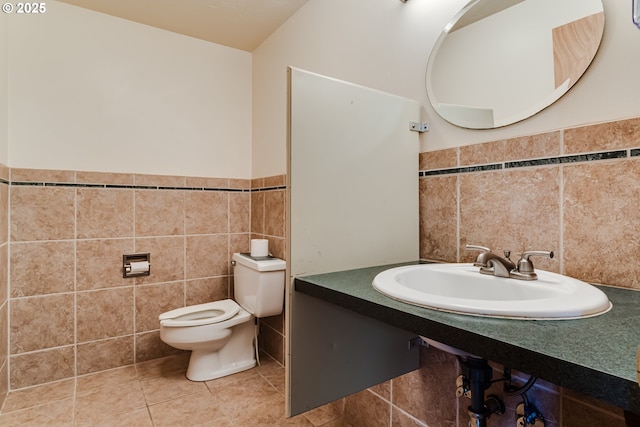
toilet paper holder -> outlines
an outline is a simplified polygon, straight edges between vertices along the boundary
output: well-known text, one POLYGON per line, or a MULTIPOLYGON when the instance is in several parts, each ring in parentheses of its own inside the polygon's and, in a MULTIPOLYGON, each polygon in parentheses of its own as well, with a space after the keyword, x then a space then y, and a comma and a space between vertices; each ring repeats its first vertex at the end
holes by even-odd
POLYGON ((150 276, 150 253, 141 253, 137 254, 123 254, 123 278, 137 277, 142 276, 150 276))

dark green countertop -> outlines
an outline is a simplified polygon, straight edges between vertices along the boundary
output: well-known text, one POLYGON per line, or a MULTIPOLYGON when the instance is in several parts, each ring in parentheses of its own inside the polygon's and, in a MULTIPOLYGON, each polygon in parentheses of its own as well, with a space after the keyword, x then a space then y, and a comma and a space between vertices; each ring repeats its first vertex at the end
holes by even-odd
POLYGON ((576 320, 510 320, 453 314, 410 305, 387 297, 373 289, 372 280, 380 272, 399 264, 297 277, 294 283, 295 290, 381 321, 526 373, 605 401, 630 412, 640 414, 640 392, 636 367, 638 347, 640 343, 640 291, 600 286, 614 305, 612 310, 600 316, 576 320))

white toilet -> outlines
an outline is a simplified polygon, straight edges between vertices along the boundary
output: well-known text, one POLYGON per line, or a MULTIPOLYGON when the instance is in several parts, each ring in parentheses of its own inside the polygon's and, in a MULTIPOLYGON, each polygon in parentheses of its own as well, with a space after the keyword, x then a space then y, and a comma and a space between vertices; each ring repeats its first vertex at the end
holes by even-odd
POLYGON ((257 334, 258 332, 255 317, 266 317, 279 314, 283 311, 286 262, 272 257, 251 258, 248 254, 235 253, 232 258, 235 262, 234 275, 234 292, 236 301, 229 299, 185 307, 160 314, 160 336, 163 341, 175 348, 192 351, 186 376, 193 381, 206 381, 250 369, 256 365, 257 334))

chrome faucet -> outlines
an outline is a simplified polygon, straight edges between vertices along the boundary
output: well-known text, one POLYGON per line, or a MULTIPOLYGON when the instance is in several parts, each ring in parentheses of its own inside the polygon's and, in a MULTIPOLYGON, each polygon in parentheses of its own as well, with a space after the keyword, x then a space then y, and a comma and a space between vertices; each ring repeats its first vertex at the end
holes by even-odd
POLYGON ((499 277, 512 278, 524 280, 537 280, 537 275, 534 270, 533 264, 528 257, 532 256, 545 256, 553 259, 554 253, 550 251, 528 251, 523 253, 517 265, 509 259, 510 255, 510 250, 504 250, 504 257, 493 254, 489 248, 475 245, 466 245, 466 250, 472 250, 481 251, 473 265, 481 268, 479 272, 483 274, 493 275, 499 277))
POLYGON ((500 277, 510 277, 510 272, 516 268, 516 266, 509 258, 511 252, 505 249, 503 258, 491 252, 490 249, 482 246, 472 245, 466 245, 466 250, 477 250, 481 251, 473 265, 481 268, 479 273, 493 275, 500 277))

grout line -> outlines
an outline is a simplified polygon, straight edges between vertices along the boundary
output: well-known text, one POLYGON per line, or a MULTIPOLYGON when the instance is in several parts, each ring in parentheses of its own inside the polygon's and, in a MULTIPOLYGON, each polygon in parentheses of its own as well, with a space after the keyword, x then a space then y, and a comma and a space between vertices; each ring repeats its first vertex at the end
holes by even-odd
MULTIPOLYGON (((74 379, 74 396, 73 406, 74 422, 75 420, 75 392, 77 384, 78 364, 78 334, 77 291, 78 293, 77 272, 78 263, 77 254, 77 241, 78 205, 78 193, 77 188, 74 191, 74 221, 73 244, 74 264, 73 281, 73 320, 74 324, 73 339, 74 363, 73 375, 74 379)), ((74 172, 74 182, 76 179, 76 172, 74 172)))
MULTIPOLYGON (((461 252, 462 248, 460 246, 461 230, 460 232, 461 220, 461 205, 460 198, 461 178, 458 174, 456 177, 456 253, 457 261, 460 262, 461 258, 461 252)), ((460 157, 460 146, 456 150, 456 165, 460 165, 461 160, 460 157)))
POLYGON ((456 256, 457 262, 461 262, 462 256, 462 251, 460 239, 461 239, 461 195, 460 191, 461 187, 461 177, 456 175, 456 238, 456 256))
MULTIPOLYGON (((6 323, 6 354, 5 356, 7 373, 4 379, 6 386, 7 396, 11 389, 10 375, 11 369, 11 349, 10 345, 11 331, 11 287, 11 270, 10 266, 11 254, 11 198, 11 188, 7 181, 7 243, 7 254, 6 267, 7 281, 6 286, 7 290, 6 299, 7 314, 6 323)), ((3 408, 6 401, 6 395, 4 396, 2 406, 3 408)), ((9 179, 11 175, 11 171, 9 168, 9 179)))
MULTIPOLYGON (((133 334, 133 356, 134 366, 137 362, 137 349, 138 341, 136 336, 137 326, 136 306, 137 288, 137 280, 134 276, 132 284, 133 290, 132 289, 133 297, 133 307, 131 308, 132 312, 133 334)), ((133 225, 133 237, 132 235, 133 243, 133 253, 137 253, 137 249, 136 208, 136 196, 137 192, 135 190, 133 193, 132 207, 133 211, 132 213, 133 215, 132 227, 133 225)), ((135 181, 135 175, 134 177, 134 183, 135 181)))
POLYGON ((188 266, 187 263, 187 247, 188 243, 187 228, 187 206, 186 195, 183 194, 182 201, 183 205, 182 207, 183 239, 183 258, 182 262, 183 266, 182 289, 183 295, 182 307, 186 307, 187 303, 187 287, 186 282, 188 274, 187 271, 188 266))
MULTIPOLYGON (((559 242, 559 270, 560 274, 564 274, 564 259, 565 255, 564 250, 564 166, 560 166, 559 169, 559 234, 559 242)), ((560 129, 560 153, 565 154, 565 129, 560 129)))
POLYGON ((559 199, 558 203, 559 209, 559 237, 559 251, 558 255, 559 263, 559 270, 560 274, 564 274, 564 261, 565 257, 564 248, 564 205, 565 201, 564 196, 564 166, 559 166, 559 184, 558 182, 559 189, 559 199))

